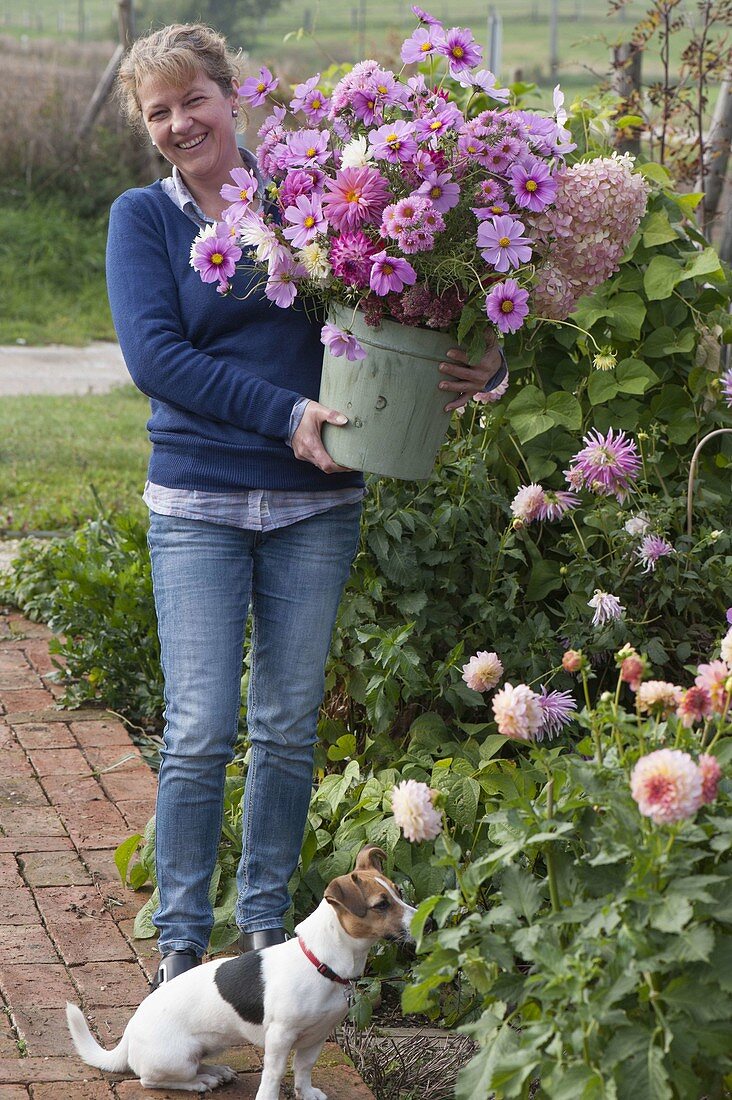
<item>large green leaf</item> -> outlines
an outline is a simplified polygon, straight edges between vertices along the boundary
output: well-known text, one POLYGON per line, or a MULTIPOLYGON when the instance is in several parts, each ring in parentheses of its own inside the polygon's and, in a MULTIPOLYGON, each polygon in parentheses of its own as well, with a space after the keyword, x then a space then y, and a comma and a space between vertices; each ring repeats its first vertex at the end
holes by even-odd
POLYGON ((645 363, 641 360, 629 357, 618 364, 615 372, 618 388, 621 392, 638 394, 642 394, 651 386, 659 381, 658 375, 645 363))
POLYGON ((649 301, 660 300, 670 297, 677 283, 685 277, 683 266, 679 260, 671 256, 661 255, 653 258, 649 264, 644 277, 644 288, 649 301))
POLYGON ((517 916, 523 917, 530 923, 541 906, 543 899, 543 892, 537 880, 528 872, 515 865, 510 865, 503 874, 500 881, 501 890, 504 901, 511 906, 517 916))
POLYGON ((616 397, 619 388, 614 376, 614 372, 606 371, 595 371, 589 376, 588 387, 588 396, 592 405, 598 405, 606 403, 616 397))

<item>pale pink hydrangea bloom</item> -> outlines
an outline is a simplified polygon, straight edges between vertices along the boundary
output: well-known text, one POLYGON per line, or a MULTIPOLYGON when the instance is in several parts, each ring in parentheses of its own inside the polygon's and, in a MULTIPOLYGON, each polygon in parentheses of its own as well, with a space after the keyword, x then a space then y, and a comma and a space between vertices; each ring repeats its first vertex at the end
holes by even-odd
POLYGON ((662 749, 640 758, 631 772, 631 793, 643 815, 651 818, 656 825, 669 824, 691 818, 702 804, 702 773, 689 755, 681 750, 662 749))
POLYGON ((652 680, 639 684, 636 697, 639 713, 651 713, 666 717, 670 714, 675 712, 682 699, 683 693, 681 688, 668 682, 652 680))
POLYGON ((495 652, 479 651, 462 667, 462 678, 470 689, 480 692, 488 691, 495 687, 502 677, 504 669, 502 663, 495 652))
POLYGON ((434 807, 431 790, 425 783, 410 779, 401 782, 393 788, 391 794, 392 810, 395 821, 406 838, 413 842, 436 839, 442 829, 442 819, 440 813, 434 807))
POLYGON ((514 740, 532 741, 543 725, 544 715, 540 702, 540 696, 526 685, 520 684, 515 687, 507 682, 502 689, 493 697, 492 706, 499 733, 514 740))
POLYGON ((718 784, 722 776, 722 770, 720 765, 716 758, 708 754, 704 754, 699 757, 698 766, 702 780, 702 799, 703 803, 708 804, 716 800, 718 784))
POLYGON ((710 693, 706 687, 692 686, 684 692, 677 709, 677 716, 685 728, 691 728, 694 724, 702 721, 712 713, 712 702, 710 693))
POLYGON ((697 686, 706 688, 710 694, 713 710, 718 713, 722 713, 727 702, 728 691, 726 689, 727 682, 732 674, 728 665, 722 660, 716 660, 709 663, 699 665, 695 682, 697 686))
POLYGON ((544 490, 540 485, 532 483, 527 486, 522 486, 516 494, 511 504, 511 512, 515 519, 527 524, 537 518, 540 509, 544 502, 544 490))
POLYGON ((633 161, 629 154, 611 155, 563 168, 555 177, 558 187, 553 207, 543 212, 538 223, 550 261, 542 270, 533 297, 534 308, 540 315, 562 320, 567 317, 580 297, 603 283, 618 269, 621 258, 645 211, 649 188, 642 176, 633 172, 633 161))

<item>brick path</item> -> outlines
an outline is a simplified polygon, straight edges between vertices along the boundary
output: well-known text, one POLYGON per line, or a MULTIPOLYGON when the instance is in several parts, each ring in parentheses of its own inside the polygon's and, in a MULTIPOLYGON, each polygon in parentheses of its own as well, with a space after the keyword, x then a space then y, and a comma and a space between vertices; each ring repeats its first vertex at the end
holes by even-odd
MULTIPOLYGON (((129 1017, 146 993, 157 955, 153 941, 132 938, 133 917, 146 895, 122 887, 113 860, 114 848, 129 834, 142 830, 154 807, 155 779, 119 721, 105 712, 56 710, 53 685, 45 678, 52 671, 47 628, 0 609, 0 1100, 147 1100, 191 1096, 181 1091, 145 1091, 129 1075, 106 1076, 82 1063, 73 1050, 65 1024, 64 1006, 67 999, 81 1004, 99 1041, 108 1048, 117 1042, 129 1017)), ((373 1095, 335 1044, 328 1044, 314 1073, 314 1083, 328 1093, 330 1100, 373 1100, 373 1095)), ((224 1100, 254 1100, 262 1062, 258 1050, 246 1045, 219 1057, 239 1071, 238 1080, 215 1091, 224 1100)))

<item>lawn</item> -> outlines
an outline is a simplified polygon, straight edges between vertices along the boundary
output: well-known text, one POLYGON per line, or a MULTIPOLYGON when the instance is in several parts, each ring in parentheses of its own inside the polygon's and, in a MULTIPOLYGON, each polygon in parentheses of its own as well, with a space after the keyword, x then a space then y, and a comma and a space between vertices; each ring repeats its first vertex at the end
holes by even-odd
POLYGON ((105 513, 145 511, 139 496, 143 490, 149 445, 145 428, 148 412, 148 400, 130 385, 105 394, 74 397, 21 396, 4 398, 0 404, 0 531, 69 529, 98 514, 100 504, 105 513))

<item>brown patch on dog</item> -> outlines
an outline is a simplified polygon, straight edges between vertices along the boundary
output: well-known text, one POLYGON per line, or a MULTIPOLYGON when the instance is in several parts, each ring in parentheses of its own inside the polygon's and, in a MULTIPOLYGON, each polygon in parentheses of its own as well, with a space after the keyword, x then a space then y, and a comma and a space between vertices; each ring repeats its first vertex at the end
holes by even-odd
POLYGON ((383 874, 383 863, 386 858, 386 853, 379 847, 375 845, 368 845, 361 849, 356 858, 355 867, 355 871, 375 871, 383 874))
POLYGON ((383 874, 381 868, 387 854, 374 844, 363 848, 357 856, 354 873, 333 879, 325 891, 324 898, 333 907, 344 930, 354 938, 374 941, 381 938, 399 939, 404 937, 404 908, 398 897, 398 890, 383 874), (393 893, 388 890, 378 878, 388 883, 393 893))

